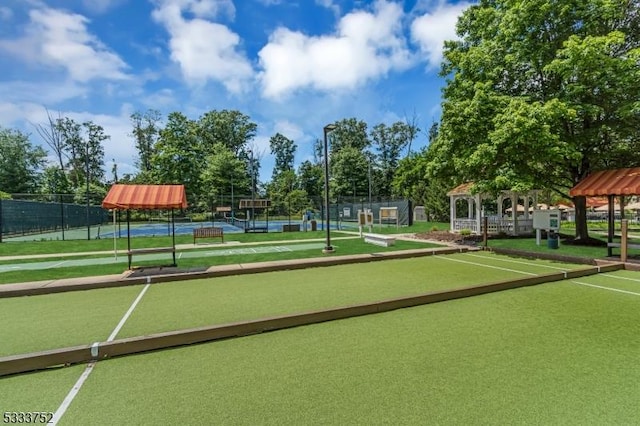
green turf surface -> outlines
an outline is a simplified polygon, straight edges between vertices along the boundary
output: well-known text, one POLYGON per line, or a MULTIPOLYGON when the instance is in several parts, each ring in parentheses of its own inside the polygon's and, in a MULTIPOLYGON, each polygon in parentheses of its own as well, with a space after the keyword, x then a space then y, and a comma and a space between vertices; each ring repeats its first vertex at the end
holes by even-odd
POLYGON ((87 365, 77 365, 65 368, 55 368, 48 371, 44 371, 0 378, 0 412, 31 412, 36 411, 55 412, 87 365))
MULTIPOLYGON (((169 283, 152 287, 122 330, 121 337, 128 337, 157 332, 302 312, 376 301, 386 299, 503 280, 524 277, 519 271, 543 273, 556 272, 545 267, 550 262, 534 261, 527 265, 508 266, 512 272, 478 265, 496 263, 496 255, 473 257, 463 254, 457 254, 330 267, 267 273, 241 277, 230 277, 169 283)), ((575 265, 566 265, 565 270, 575 268, 575 265)))
MULTIPOLYGON (((193 252, 189 250, 184 251, 189 257, 180 258, 180 251, 177 255, 179 258, 177 263, 180 268, 205 268, 216 265, 221 265, 307 258, 322 256, 337 256, 395 251, 407 249, 441 247, 440 245, 418 241, 396 241, 396 245, 389 247, 381 247, 366 243, 360 238, 346 237, 349 239, 338 239, 331 241, 336 250, 333 254, 325 255, 321 253, 321 245, 308 250, 284 252, 246 253, 229 256, 217 256, 208 254, 214 250, 227 250, 232 248, 237 249, 239 245, 233 245, 201 247, 193 252), (200 253, 202 257, 197 257, 192 253, 200 253)), ((115 263, 101 264, 97 261, 89 266, 75 266, 38 270, 0 272, 0 284, 81 277, 101 275, 120 274, 127 268, 127 263, 115 263)), ((147 260, 137 261, 134 256, 133 266, 148 266, 171 263, 172 259, 170 254, 164 253, 159 260, 147 260)), ((14 261, 16 265, 27 262, 33 262, 33 260, 14 261)), ((108 256, 109 262, 112 262, 113 254, 104 254, 101 256, 108 256)), ((4 261, 3 266, 13 265, 13 261, 4 261)), ((72 258, 58 258, 59 261, 68 261, 72 258)), ((39 259, 46 263, 52 259, 39 259)), ((73 259, 82 259, 88 257, 77 257, 73 259)), ((120 255, 121 261, 127 258, 120 255)), ((96 258, 95 254, 87 258, 96 258)), ((309 244, 308 241, 299 244, 309 244)))
MULTIPOLYGON (((225 323, 376 301, 388 298, 407 296, 433 291, 527 276, 526 274, 557 272, 549 266, 568 269, 584 266, 559 264, 543 260, 511 263, 519 260, 488 253, 447 255, 307 269, 154 284, 149 289, 117 337, 127 337, 199 326, 225 323), (508 271, 494 267, 513 269, 508 271)), ((6 337, 1 354, 6 355, 104 341, 140 291, 141 286, 6 299, 0 299, 0 308, 9 314, 0 329, 6 337)))
MULTIPOLYGON (((541 285, 402 310, 182 348, 115 359, 99 363, 62 420, 61 424, 404 424, 636 424, 640 414, 640 364, 636 363, 640 347, 637 337, 640 299, 636 296, 562 282, 541 285)), ((0 380, 0 394, 13 393, 23 376, 10 381, 0 380)), ((49 391, 60 394, 61 382, 49 391)), ((58 375, 63 371, 37 374, 58 375)))
POLYGON ((2 312, 2 323, 0 327, 0 356, 86 344, 106 340, 118 323, 140 291, 143 286, 119 287, 118 288, 53 294, 37 296, 0 299, 0 312, 2 312))

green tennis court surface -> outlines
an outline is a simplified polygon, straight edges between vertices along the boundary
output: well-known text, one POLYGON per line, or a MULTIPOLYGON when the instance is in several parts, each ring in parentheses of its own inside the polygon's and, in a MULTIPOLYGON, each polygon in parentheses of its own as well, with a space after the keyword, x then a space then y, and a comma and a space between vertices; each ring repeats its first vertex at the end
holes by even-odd
MULTIPOLYGON (((423 424, 500 423, 573 424, 633 423, 640 415, 638 406, 640 370, 635 361, 640 350, 635 324, 640 320, 640 274, 625 270, 396 311, 99 362, 61 419, 60 424, 229 424, 423 424)), ((582 267, 478 253, 393 261, 219 279, 150 285, 117 337, 276 314, 365 301, 582 267)), ((3 410, 55 411, 86 367, 74 367, 3 378, 0 385, 3 410)), ((66 321, 75 324, 52 340, 59 342, 88 324, 67 308, 69 292, 64 294, 0 300, 0 307, 9 320, 2 325, 3 340, 13 346, 9 353, 21 352, 13 328, 22 327, 22 332, 40 340, 38 315, 16 322, 16 313, 48 306, 70 313, 66 321), (20 307, 10 307, 22 299, 30 302, 20 307)), ((103 341, 141 290, 137 287, 81 292, 89 303, 111 305, 93 320, 105 323, 94 338, 103 341)), ((73 338, 88 343, 80 334, 73 338)))

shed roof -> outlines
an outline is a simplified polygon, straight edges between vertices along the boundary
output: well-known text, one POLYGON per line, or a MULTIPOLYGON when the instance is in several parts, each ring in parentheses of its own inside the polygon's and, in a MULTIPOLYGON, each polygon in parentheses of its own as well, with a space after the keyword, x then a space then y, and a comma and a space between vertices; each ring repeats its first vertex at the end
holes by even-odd
POLYGON ((625 168, 599 171, 591 174, 581 181, 570 190, 571 197, 578 196, 594 196, 617 195, 636 195, 640 194, 640 167, 634 168, 625 168))
POLYGON ((144 185, 114 184, 109 191, 102 203, 102 208, 113 209, 162 209, 183 208, 187 208, 186 194, 184 185, 144 185))

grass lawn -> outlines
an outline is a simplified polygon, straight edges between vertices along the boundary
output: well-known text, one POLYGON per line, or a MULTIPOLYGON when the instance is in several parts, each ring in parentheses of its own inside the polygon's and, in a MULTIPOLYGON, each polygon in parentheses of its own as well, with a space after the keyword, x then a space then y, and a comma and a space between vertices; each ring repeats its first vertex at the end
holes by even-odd
MULTIPOLYGON (((542 285, 413 308, 210 343, 120 358, 99 363, 59 424, 342 424, 635 424, 640 416, 640 365, 635 361, 640 350, 635 326, 640 319, 637 296, 584 286, 569 281, 542 285)), ((3 409, 53 409, 42 397, 44 384, 48 393, 60 395, 69 390, 68 371, 79 373, 78 367, 0 379, 3 409)), ((587 278, 594 284, 615 285, 615 279, 601 275, 587 278)))
MULTIPOLYGON (((553 254, 583 257, 592 259, 597 258, 603 258, 607 256, 607 246, 582 246, 578 245, 564 244, 560 240, 559 249, 552 249, 547 246, 547 239, 542 239, 540 245, 536 245, 536 240, 534 236, 533 238, 517 238, 489 239, 488 244, 489 248, 505 248, 521 250, 531 252, 549 253, 553 254)), ((634 249, 628 249, 629 256, 636 256, 640 255, 640 250, 634 249)), ((606 242, 606 237, 590 235, 593 237, 601 239, 606 242)), ((616 247, 614 254, 619 255, 620 251, 616 247)), ((618 237, 615 242, 620 242, 618 237)))

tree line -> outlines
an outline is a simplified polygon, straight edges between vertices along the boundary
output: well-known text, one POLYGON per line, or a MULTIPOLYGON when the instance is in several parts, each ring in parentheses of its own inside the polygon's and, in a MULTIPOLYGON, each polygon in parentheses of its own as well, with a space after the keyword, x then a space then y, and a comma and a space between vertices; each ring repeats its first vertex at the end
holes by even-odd
MULTIPOLYGON (((257 179, 264 154, 253 143, 258 127, 247 115, 235 110, 212 110, 193 120, 180 112, 171 112, 164 121, 159 111, 149 110, 131 114, 131 137, 137 153, 135 161, 138 173, 119 176, 116 163, 108 177, 104 169, 104 146, 110 139, 101 126, 90 121, 79 123, 68 117, 48 115, 48 122, 34 126, 50 150, 31 144, 29 135, 17 130, 0 128, 0 187, 4 193, 57 194, 74 194, 76 202, 84 202, 89 196, 92 203, 99 204, 111 183, 166 184, 179 183, 185 186, 191 208, 197 211, 207 211, 214 206, 229 204, 234 193, 236 202, 241 197, 270 198, 276 212, 298 214, 308 209, 320 208, 324 187, 324 154, 322 138, 315 139, 312 158, 294 166, 298 146, 294 140, 278 132, 269 139, 269 148, 275 162, 269 181, 261 182, 257 179)), ((356 118, 346 118, 333 123, 333 129, 329 134, 330 193, 333 199, 339 197, 366 200, 370 197, 406 196, 411 193, 398 184, 400 163, 411 151, 411 146, 421 131, 414 122, 397 122, 390 125, 378 124, 369 129, 367 123, 356 118)))

